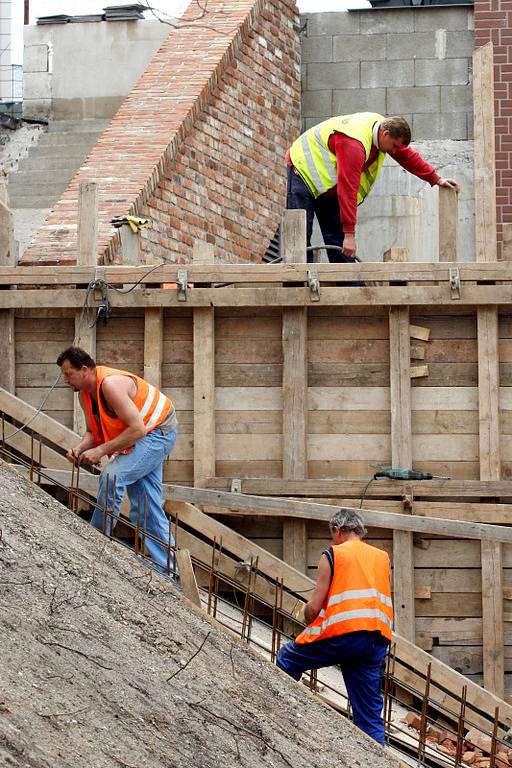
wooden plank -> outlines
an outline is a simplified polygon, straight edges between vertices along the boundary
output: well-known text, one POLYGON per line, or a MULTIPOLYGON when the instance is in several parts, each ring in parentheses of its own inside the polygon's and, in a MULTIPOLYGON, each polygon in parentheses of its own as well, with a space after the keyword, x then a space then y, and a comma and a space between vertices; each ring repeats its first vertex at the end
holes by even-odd
POLYGON ((383 255, 383 262, 409 262, 409 253, 408 248, 404 247, 397 247, 395 246, 385 251, 383 255))
POLYGON ((146 308, 144 318, 144 374, 143 378, 158 389, 162 386, 163 339, 163 308, 146 308))
POLYGON ((431 328, 419 326, 418 325, 410 324, 409 328, 410 338, 416 339, 424 341, 429 341, 431 332, 431 328))
MULTIPOLYGON (((282 437, 283 479, 302 479, 307 477, 307 431, 308 405, 307 401, 308 375, 308 345, 307 341, 308 311, 306 307, 283 308, 282 329, 283 361, 283 433, 282 437)), ((285 212, 281 225, 282 255, 284 263, 304 262, 306 253, 306 212, 302 210, 290 210, 285 212)), ((307 542, 306 525, 304 521, 285 519, 283 523, 283 559, 298 570, 305 573, 307 565, 307 542)))
POLYGON ((476 262, 497 262, 496 214, 495 136, 494 103, 494 64, 493 43, 490 42, 474 51, 473 57, 474 140, 475 238, 476 262))
MULTIPOLYGON (((412 442, 411 413, 409 309, 405 307, 391 307, 389 315, 390 361, 391 448, 392 466, 404 468, 412 467, 412 442)), ((394 530, 393 535, 393 581, 395 626, 398 633, 413 642, 415 637, 414 590, 414 554, 412 534, 401 530, 394 530)))
MULTIPOLYGON (((322 288, 319 306, 328 307, 342 305, 346 307, 424 306, 455 308, 448 284, 437 286, 420 286, 342 287, 322 288)), ((312 301, 310 289, 300 287, 242 288, 226 287, 221 290, 217 288, 203 288, 197 286, 188 294, 187 307, 246 307, 311 306, 312 301)), ((57 288, 52 290, 0 291, 0 309, 79 308, 83 305, 84 294, 82 289, 57 288)), ((181 307, 176 291, 156 288, 147 288, 129 294, 113 293, 109 296, 112 308, 153 307, 181 307)), ((464 286, 456 307, 458 311, 479 305, 512 305, 512 293, 508 284, 489 285, 479 284, 464 286)), ((99 299, 92 297, 91 304, 96 310, 99 305, 99 299)))
MULTIPOLYGON (((362 279, 370 281, 415 281, 426 282, 437 281, 448 282, 450 263, 415 262, 399 263, 362 262, 341 264, 322 263, 314 266, 322 283, 338 282, 340 278, 353 280, 362 279)), ((307 274, 310 268, 304 261, 302 263, 286 264, 243 264, 187 265, 189 280, 195 283, 281 283, 307 282, 307 274)), ((87 267, 50 265, 52 266, 28 266, 10 267, 0 266, 0 284, 19 285, 38 285, 87 284, 92 273, 87 267)), ((148 274, 148 266, 130 267, 119 265, 104 265, 105 279, 110 283, 132 283, 140 280, 142 284, 176 282, 178 270, 182 265, 163 264, 148 274)), ((458 268, 462 283, 483 280, 511 281, 512 269, 509 262, 487 263, 464 262, 452 264, 458 268)))
POLYGON ((39 434, 47 440, 53 443, 66 451, 76 445, 79 439, 77 434, 43 413, 38 413, 37 409, 4 390, 0 389, 0 411, 24 424, 30 422, 30 429, 39 434))
MULTIPOLYGON (((193 314, 194 395, 194 485, 201 485, 206 477, 215 475, 216 442, 215 431, 215 317, 213 308, 195 308, 193 314)), ((193 252, 193 261, 202 264, 214 263, 214 252, 213 245, 204 242, 195 242, 193 252)))
MULTIPOLYGON (((239 514, 271 515, 328 521, 333 514, 338 510, 339 506, 261 496, 251 496, 244 494, 183 487, 175 485, 164 485, 164 499, 177 500, 235 511, 239 514)), ((361 513, 366 525, 426 534, 462 538, 512 543, 512 529, 505 526, 430 518, 420 516, 362 509, 361 513)))
MULTIPOLYGON (((259 478, 241 479, 243 493, 270 496, 308 496, 353 497, 359 501, 368 481, 362 480, 309 479, 305 481, 284 481, 280 478, 259 478)), ((406 483, 412 490, 414 498, 443 498, 512 497, 510 481, 448 480, 432 480, 406 483)), ((405 484, 399 481, 379 480, 366 489, 365 498, 385 498, 403 496, 405 492, 405 484)), ((208 488, 220 491, 227 490, 230 486, 230 478, 208 478, 208 488)))
MULTIPOLYGON (((14 310, 0 309, 0 358, 2 362, 0 369, 0 386, 10 392, 14 393, 16 384, 15 377, 15 317, 14 310)), ((6 187, 2 185, 5 196, 0 202, 0 266, 13 267, 16 260, 14 240, 14 227, 12 211, 8 208, 6 187)))
MULTIPOLYGON (((77 262, 78 266, 95 268, 97 264, 98 234, 98 187, 96 182, 83 182, 79 184, 78 207, 78 243, 77 262)), ((94 309, 88 310, 82 309, 75 314, 75 334, 74 345, 82 347, 94 360, 96 356, 96 325, 94 324, 96 313, 94 309)), ((85 430, 85 418, 77 395, 75 393, 73 427, 75 432, 82 435, 85 430)), ((94 269, 91 269, 91 275, 90 279, 94 273, 94 269)))
POLYGON ((178 549, 176 552, 176 559, 179 571, 180 584, 182 588, 184 596, 190 600, 195 605, 199 608, 202 608, 198 587, 193 568, 189 550, 185 549, 178 549))
POLYGON ((505 261, 512 261, 512 222, 502 222, 502 259, 505 261))
MULTIPOLYGON (((497 258, 494 99, 494 67, 492 42, 475 51, 473 56, 474 96, 475 228, 476 262, 495 262, 497 258)), ((498 481, 501 475, 499 395, 498 307, 479 307, 477 313, 479 386, 480 480, 498 481)), ((502 591, 502 552, 500 543, 481 542, 482 577, 483 659, 484 686, 499 696, 504 696, 504 625, 502 591)))
POLYGON ((439 217, 439 262, 459 262, 458 245, 458 230, 459 226, 458 207, 458 195, 456 189, 438 187, 439 217))

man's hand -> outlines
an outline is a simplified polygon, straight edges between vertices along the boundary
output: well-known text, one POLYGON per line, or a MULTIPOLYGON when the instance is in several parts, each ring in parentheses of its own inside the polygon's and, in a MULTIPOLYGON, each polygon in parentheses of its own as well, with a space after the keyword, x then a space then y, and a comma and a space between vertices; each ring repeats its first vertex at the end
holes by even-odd
POLYGON ((100 446, 93 448, 89 449, 81 453, 79 457, 79 463, 83 464, 82 463, 94 466, 98 464, 105 453, 102 446, 100 446))
POLYGON ((356 253, 356 243, 354 234, 345 234, 343 242, 343 254, 348 257, 354 257, 356 253))
POLYGON ((446 178, 442 178, 437 182, 438 186, 446 188, 451 188, 455 189, 458 194, 460 191, 460 185, 455 181, 457 180, 446 178))
POLYGON ((80 454, 80 450, 79 446, 74 447, 76 448, 72 448, 67 451, 66 456, 67 460, 71 463, 74 463, 75 459, 79 459, 80 454))

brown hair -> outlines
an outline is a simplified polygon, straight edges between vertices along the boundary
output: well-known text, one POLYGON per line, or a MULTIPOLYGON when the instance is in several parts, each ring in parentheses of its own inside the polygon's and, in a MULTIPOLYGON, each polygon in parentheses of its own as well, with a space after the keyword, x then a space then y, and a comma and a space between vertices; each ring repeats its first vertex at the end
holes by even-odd
POLYGON ((92 357, 84 350, 79 347, 72 346, 61 352, 57 359, 56 363, 60 368, 66 360, 72 367, 78 370, 84 366, 88 368, 94 368, 96 364, 92 357))
POLYGON ((395 139, 401 138, 404 146, 408 146, 411 141, 411 129, 406 119, 399 116, 392 116, 383 119, 380 124, 381 129, 389 131, 390 136, 395 139))

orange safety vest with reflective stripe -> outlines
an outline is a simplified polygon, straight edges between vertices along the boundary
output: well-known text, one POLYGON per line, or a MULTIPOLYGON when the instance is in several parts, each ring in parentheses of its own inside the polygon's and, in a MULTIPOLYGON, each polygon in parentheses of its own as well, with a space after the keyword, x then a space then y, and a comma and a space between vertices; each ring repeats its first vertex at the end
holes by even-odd
POLYGON ((390 580, 390 562, 387 553, 358 539, 353 539, 332 547, 334 558, 334 573, 326 599, 319 614, 296 639, 297 643, 308 643, 357 631, 379 631, 388 641, 392 638, 393 615, 390 580))
MULTIPOLYGON (((137 392, 133 401, 143 419, 147 433, 158 427, 167 417, 173 408, 173 402, 152 385, 134 374, 125 371, 98 365, 96 369, 98 415, 93 414, 91 395, 87 392, 82 392, 83 403, 88 416, 92 434, 97 446, 115 438, 126 430, 126 425, 117 416, 113 416, 107 412, 104 398, 101 392, 102 383, 106 377, 114 375, 128 376, 137 384, 137 392)), ((128 453, 132 448, 127 448, 120 453, 128 453)))

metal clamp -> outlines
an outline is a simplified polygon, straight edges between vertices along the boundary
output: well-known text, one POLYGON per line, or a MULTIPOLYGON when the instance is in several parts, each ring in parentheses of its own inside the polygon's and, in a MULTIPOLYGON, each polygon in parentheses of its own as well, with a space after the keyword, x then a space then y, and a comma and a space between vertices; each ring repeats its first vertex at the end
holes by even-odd
POLYGON ((308 284, 310 289, 312 301, 320 301, 320 297, 321 289, 318 274, 316 270, 308 270, 308 284))
POLYGON ((183 268, 179 268, 177 275, 177 283, 178 301, 187 301, 188 279, 188 273, 187 269, 183 268))
POLYGON ((461 297, 460 291, 461 287, 460 282, 460 273, 458 267, 450 267, 449 272, 449 281, 451 296, 452 299, 460 299, 461 297))
POLYGON ((231 485, 230 490, 231 493, 241 493, 242 491, 242 483, 241 479, 237 478, 233 478, 231 481, 231 485))

